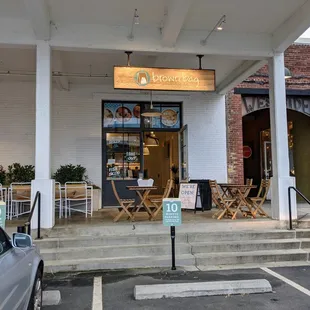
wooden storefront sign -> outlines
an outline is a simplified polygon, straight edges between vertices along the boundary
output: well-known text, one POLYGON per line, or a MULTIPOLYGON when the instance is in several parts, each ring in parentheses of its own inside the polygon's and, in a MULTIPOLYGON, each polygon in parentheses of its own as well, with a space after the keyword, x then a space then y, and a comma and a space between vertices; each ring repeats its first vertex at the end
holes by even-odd
POLYGON ((191 69, 179 69, 157 68, 126 67, 122 67, 114 66, 114 88, 117 89, 152 90, 181 91, 215 91, 215 70, 209 70, 201 69, 197 70, 191 69))

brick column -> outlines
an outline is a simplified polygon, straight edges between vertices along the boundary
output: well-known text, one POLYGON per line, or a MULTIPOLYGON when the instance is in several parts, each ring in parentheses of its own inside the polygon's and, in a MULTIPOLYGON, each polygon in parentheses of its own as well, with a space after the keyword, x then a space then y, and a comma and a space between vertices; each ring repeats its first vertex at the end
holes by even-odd
POLYGON ((242 121, 242 104, 240 95, 235 95, 232 91, 226 95, 226 115, 227 137, 227 146, 228 182, 231 183, 235 183, 244 184, 243 152, 243 144, 242 121))

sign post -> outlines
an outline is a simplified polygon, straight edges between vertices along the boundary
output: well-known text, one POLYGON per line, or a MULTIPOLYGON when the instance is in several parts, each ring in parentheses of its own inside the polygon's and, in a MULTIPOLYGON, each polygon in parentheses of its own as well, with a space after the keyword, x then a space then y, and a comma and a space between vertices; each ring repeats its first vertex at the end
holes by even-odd
POLYGON ((0 202, 0 228, 1 226, 4 230, 5 229, 6 213, 6 206, 5 202, 1 201, 0 202))
POLYGON ((172 255, 172 270, 176 270, 175 261, 175 226, 179 226, 182 224, 181 201, 181 200, 177 198, 169 199, 171 198, 167 198, 163 200, 163 225, 166 226, 170 227, 172 255))

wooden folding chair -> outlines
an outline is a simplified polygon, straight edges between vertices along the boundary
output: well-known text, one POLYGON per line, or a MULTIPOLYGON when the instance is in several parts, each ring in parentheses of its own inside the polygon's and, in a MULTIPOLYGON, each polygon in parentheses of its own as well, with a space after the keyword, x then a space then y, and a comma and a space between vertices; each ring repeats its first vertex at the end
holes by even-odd
POLYGON ((115 222, 117 222, 122 216, 122 215, 126 214, 128 215, 128 219, 130 219, 133 221, 134 221, 134 217, 132 213, 128 210, 131 208, 134 208, 135 199, 122 199, 120 198, 116 189, 115 183, 112 179, 111 183, 114 194, 117 200, 121 207, 119 214, 112 220, 115 222))
POLYGON ((169 186, 170 182, 174 182, 173 181, 172 179, 168 179, 166 185, 164 189, 164 193, 162 194, 153 194, 148 196, 149 199, 160 199, 164 196, 166 196, 166 193, 169 188, 169 186))
MULTIPOLYGON (((246 185, 251 186, 253 185, 253 179, 246 179, 246 185)), ((244 193, 244 197, 247 197, 249 194, 251 190, 251 188, 248 188, 244 193)))
POLYGON ((213 216, 213 218, 216 218, 220 220, 224 215, 231 216, 231 218, 235 218, 236 214, 238 210, 233 211, 233 205, 236 201, 236 198, 232 197, 227 198, 223 196, 216 181, 214 180, 210 180, 209 182, 211 190, 212 195, 212 199, 216 206, 218 207, 219 211, 216 212, 213 216))
MULTIPOLYGON (((262 206, 264 203, 268 193, 270 186, 270 180, 262 179, 258 193, 256 197, 247 197, 246 200, 252 209, 251 213, 252 212, 254 218, 258 213, 261 216, 269 217, 267 213, 263 210, 262 206)), ((244 212, 247 216, 249 212, 244 212)))
POLYGON ((162 209, 163 205, 163 199, 168 198, 169 198, 172 188, 173 184, 173 180, 171 179, 169 179, 163 195, 159 198, 150 198, 150 202, 152 203, 155 208, 155 210, 152 214, 151 216, 151 220, 154 220, 158 214, 162 209))

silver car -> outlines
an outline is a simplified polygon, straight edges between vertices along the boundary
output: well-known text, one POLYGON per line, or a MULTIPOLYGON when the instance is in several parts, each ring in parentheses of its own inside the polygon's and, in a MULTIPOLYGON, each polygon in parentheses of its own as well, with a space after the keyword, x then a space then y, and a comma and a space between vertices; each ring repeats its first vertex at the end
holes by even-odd
POLYGON ((35 246, 33 246, 31 237, 29 235, 18 233, 14 233, 11 240, 0 226, 0 310, 37 310, 42 308, 42 280, 44 263, 35 246))

